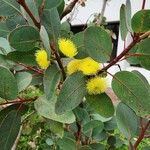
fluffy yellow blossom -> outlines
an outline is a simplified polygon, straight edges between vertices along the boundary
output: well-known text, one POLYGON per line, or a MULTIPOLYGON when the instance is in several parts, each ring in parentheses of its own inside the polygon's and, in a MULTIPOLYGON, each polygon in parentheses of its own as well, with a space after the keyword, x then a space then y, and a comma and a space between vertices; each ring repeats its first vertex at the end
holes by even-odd
POLYGON ((79 67, 79 70, 83 72, 83 74, 88 75, 93 75, 97 73, 98 71, 102 69, 102 65, 99 63, 93 60, 92 58, 88 57, 86 58, 82 60, 81 59, 81 63, 79 67))
POLYGON ((47 69, 48 65, 49 67, 50 61, 48 61, 48 57, 46 51, 41 49, 42 50, 38 50, 35 55, 36 59, 37 62, 40 67, 40 68, 45 69, 47 69))
POLYGON ((86 88, 88 92, 90 95, 94 94, 94 95, 98 94, 103 93, 106 91, 108 85, 107 82, 106 78, 97 77, 93 77, 95 78, 92 78, 87 81, 86 88))
POLYGON ((71 40, 62 38, 63 39, 59 39, 58 42, 59 48, 62 53, 66 56, 70 58, 74 57, 77 53, 77 49, 76 46, 71 40))
POLYGON ((70 61, 67 66, 67 72, 69 75, 73 73, 78 71, 81 61, 82 60, 78 60, 77 59, 70 61))

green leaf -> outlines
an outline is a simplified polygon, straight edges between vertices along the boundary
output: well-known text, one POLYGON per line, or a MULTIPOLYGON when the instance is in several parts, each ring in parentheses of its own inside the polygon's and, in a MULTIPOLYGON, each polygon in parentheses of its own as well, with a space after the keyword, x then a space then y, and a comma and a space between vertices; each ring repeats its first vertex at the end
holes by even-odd
POLYGON ((55 113, 55 109, 56 97, 52 98, 51 101, 48 101, 45 96, 41 96, 43 97, 39 97, 34 103, 35 108, 40 115, 46 118, 56 121, 63 123, 73 123, 75 121, 75 117, 73 113, 74 112, 70 112, 72 111, 66 113, 62 115, 58 115, 55 113))
POLYGON ((6 22, 6 26, 7 26, 9 30, 13 30, 17 27, 22 25, 26 25, 27 23, 27 22, 24 17, 23 19, 23 16, 21 16, 17 15, 16 17, 16 15, 14 16, 8 17, 5 22, 6 22))
MULTIPOLYGON (((11 48, 7 39, 0 37, 0 50, 2 49, 4 50, 2 50, 3 54, 9 54, 7 53, 11 52, 11 48)), ((2 52, 0 52, 0 53, 1 53, 2 52)))
POLYGON ((58 12, 56 8, 53 8, 49 10, 44 10, 43 12, 42 19, 42 23, 47 31, 50 38, 51 39, 52 39, 56 42, 57 40, 60 36, 60 31, 61 27, 60 20, 58 12))
POLYGON ((84 59, 82 58, 88 57, 88 54, 86 50, 85 51, 84 38, 84 32, 80 32, 76 34, 72 37, 72 41, 75 43, 76 47, 77 45, 78 53, 75 57, 75 58, 80 59, 84 59))
POLYGON ((84 146, 83 146, 78 150, 92 150, 92 148, 86 145, 84 146))
POLYGON ((100 62, 105 62, 109 60, 110 58, 110 57, 112 50, 112 44, 110 35, 103 29, 99 27, 90 27, 85 30, 84 39, 85 48, 90 57, 91 57, 97 61, 100 62))
POLYGON ((50 119, 49 124, 50 130, 55 134, 61 138, 62 138, 64 134, 64 130, 63 125, 62 123, 51 120, 50 119))
POLYGON ((56 91, 55 93, 57 85, 61 77, 61 75, 60 71, 57 66, 56 64, 52 64, 52 66, 51 64, 45 72, 43 80, 44 87, 44 91, 46 95, 47 100, 51 100, 51 99, 55 94, 56 96, 56 91))
POLYGON ((9 41, 11 46, 18 51, 29 51, 33 49, 38 41, 39 41, 39 34, 38 32, 34 27, 30 26, 21 26, 23 27, 19 27, 12 31, 9 36, 9 41))
POLYGON ((7 36, 10 32, 10 31, 7 26, 5 22, 0 22, 0 36, 3 37, 7 37, 7 36))
POLYGON ((27 113, 28 109, 28 106, 23 104, 22 104, 20 108, 20 104, 13 104, 9 106, 8 106, 0 111, 0 125, 5 117, 6 119, 6 117, 10 111, 14 110, 15 111, 19 111, 17 112, 21 115, 25 115, 23 114, 27 113))
POLYGON ((100 94, 98 95, 88 95, 87 94, 86 99, 89 105, 89 107, 91 107, 93 111, 94 111, 102 116, 107 118, 113 116, 114 112, 114 109, 113 104, 110 98, 105 94, 100 94))
POLYGON ((90 121, 90 116, 86 110, 86 109, 78 107, 75 109, 74 108, 74 113, 78 122, 79 122, 83 125, 90 121))
POLYGON ((5 55, 1 55, 0 53, 0 65, 10 69, 14 67, 14 63, 8 60, 5 55))
POLYGON ((123 3, 120 9, 120 31, 122 40, 125 40, 126 37, 128 32, 126 21, 127 20, 126 11, 126 7, 123 3))
MULTIPOLYGON (((64 0, 45 0, 45 5, 44 10, 49 10, 53 8, 56 8, 57 6, 57 9, 60 15, 61 15, 62 12, 64 8, 65 3, 64 0)), ((42 3, 42 0, 37 0, 37 4, 39 8, 40 7, 42 3)))
POLYGON ((54 143, 52 139, 48 138, 46 140, 46 144, 50 146, 52 146, 54 143))
POLYGON ((76 73, 75 73, 68 77, 64 83, 57 100, 55 108, 56 109, 56 113, 61 114, 66 113, 64 112, 70 111, 74 109, 76 107, 82 102, 83 98, 86 94, 85 83, 85 78, 83 74, 79 72, 78 72, 76 73))
POLYGON ((37 64, 35 58, 35 50, 30 50, 32 51, 24 52, 14 51, 9 53, 7 56, 8 59, 13 61, 17 63, 19 62, 20 63, 26 64, 32 66, 36 66, 37 64))
POLYGON ((46 50, 48 57, 49 60, 51 55, 50 43, 49 39, 48 34, 44 26, 41 26, 40 32, 40 36, 43 43, 44 47, 46 50))
POLYGON ((18 88, 18 92, 20 92, 26 89, 30 84, 32 80, 32 74, 31 74, 27 72, 20 72, 15 75, 17 82, 18 88))
POLYGON ((136 114, 133 111, 133 110, 123 103, 119 103, 116 110, 116 117, 117 125, 119 129, 123 134, 126 138, 130 139, 134 137, 136 133, 138 127, 138 123, 136 114))
POLYGON ((131 1, 130 0, 126 0, 126 23, 128 31, 133 32, 132 30, 131 23, 131 1))
POLYGON ((104 125, 101 121, 97 120, 91 120, 90 122, 86 123, 83 127, 83 132, 86 133, 93 130, 94 128, 99 127, 100 127, 99 130, 100 133, 103 129, 104 127, 104 125))
POLYGON ((75 140, 68 137, 64 137, 61 139, 59 139, 57 143, 61 149, 62 150, 76 150, 77 148, 76 149, 76 144, 75 140))
POLYGON ((13 75, 7 68, 0 66, 0 97, 5 99, 12 100, 16 98, 17 96, 18 91, 17 84, 15 77, 13 75))
POLYGON ((147 85, 147 89, 150 89, 150 85, 148 81, 145 77, 145 76, 142 75, 139 71, 133 70, 132 72, 140 78, 141 78, 141 79, 144 83, 146 87, 147 85))
POLYGON ((16 112, 18 111, 12 110, 14 111, 10 111, 0 124, 0 141, 1 149, 3 150, 7 150, 11 149, 16 139, 20 129, 21 121, 21 116, 16 112))
POLYGON ((104 145, 103 145, 99 143, 94 143, 89 145, 92 149, 93 150, 105 150, 104 145))
MULTIPOLYGON (((132 56, 128 57, 128 55, 126 56, 129 58, 125 59, 131 64, 135 64, 135 65, 139 64, 139 62, 138 57, 140 56, 132 56)), ((138 52, 137 53, 139 45, 140 44, 136 44, 133 48, 132 47, 128 54, 131 55, 137 54, 138 52)))
POLYGON ((65 1, 64 0, 60 0, 60 2, 57 8, 59 15, 61 16, 63 12, 65 5, 65 1))
POLYGON ((150 16, 150 10, 142 10, 138 11, 133 17, 132 20, 131 24, 132 22, 132 28, 134 32, 138 33, 145 32, 150 30, 150 22, 149 24, 150 16))
POLYGON ((150 94, 150 90, 145 83, 144 81, 143 83, 143 78, 142 78, 131 72, 125 71, 120 72, 116 73, 112 82, 112 86, 113 90, 120 100, 132 108, 137 114, 141 116, 145 116, 149 114, 150 114, 150 99, 149 101, 150 94))
POLYGON ((48 1, 50 0, 46 0, 45 7, 44 9, 51 9, 59 6, 62 2, 62 0, 54 0, 48 1))
POLYGON ((115 117, 112 117, 112 119, 108 121, 105 122, 104 125, 106 131, 111 131, 116 129, 117 128, 116 119, 115 117))
POLYGON ((16 0, 1 0, 0 3, 0 16, 11 16, 16 14, 17 13, 21 14, 20 10, 19 9, 20 7, 16 0))
POLYGON ((146 38, 148 39, 143 40, 139 45, 137 53, 140 54, 142 54, 142 56, 139 56, 138 59, 142 67, 144 67, 146 69, 150 70, 150 48, 149 50, 150 46, 150 38, 146 38))

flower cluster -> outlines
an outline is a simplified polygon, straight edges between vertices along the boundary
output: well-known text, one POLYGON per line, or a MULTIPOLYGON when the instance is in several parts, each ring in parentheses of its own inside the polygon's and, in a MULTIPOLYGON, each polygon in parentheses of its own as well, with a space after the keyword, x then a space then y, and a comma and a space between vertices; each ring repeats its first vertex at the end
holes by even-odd
POLYGON ((81 59, 80 60, 76 59, 73 60, 69 62, 67 67, 67 71, 69 75, 75 72, 80 71, 85 75, 95 75, 98 71, 102 69, 102 65, 99 63, 93 60, 92 58, 88 57, 87 58, 81 59))
MULTIPOLYGON (((93 77, 88 80, 87 79, 86 88, 88 93, 91 94, 99 94, 105 92, 107 88, 107 83, 106 78, 103 78, 99 76, 96 76, 96 75, 102 68, 102 64, 98 62, 97 62, 90 57, 87 57, 83 59, 74 59, 68 63, 67 68, 67 73, 70 75, 75 72, 80 71, 85 75, 95 75, 95 77, 93 77)), ((78 52, 77 53, 77 48, 76 46, 71 40, 62 38, 63 39, 59 39, 58 42, 59 50, 66 56, 70 58, 73 58, 78 52)), ((41 49, 42 50, 38 50, 35 55, 36 56, 36 60, 39 66, 43 69, 48 69, 46 68, 50 65, 50 61, 48 59, 47 53, 45 50, 41 49)))
POLYGON ((36 61, 41 69, 48 69, 46 68, 50 65, 50 61, 48 59, 47 52, 43 49, 39 50, 37 50, 36 55, 35 53, 36 61))
POLYGON ((106 78, 102 78, 98 76, 97 76, 93 78, 92 78, 87 81, 86 88, 88 92, 88 93, 92 95, 92 94, 96 95, 97 94, 104 93, 106 90, 108 85, 107 82, 106 78))
POLYGON ((75 44, 70 40, 68 39, 62 38, 58 40, 58 42, 59 50, 66 56, 70 58, 74 57, 77 53, 77 49, 75 44))

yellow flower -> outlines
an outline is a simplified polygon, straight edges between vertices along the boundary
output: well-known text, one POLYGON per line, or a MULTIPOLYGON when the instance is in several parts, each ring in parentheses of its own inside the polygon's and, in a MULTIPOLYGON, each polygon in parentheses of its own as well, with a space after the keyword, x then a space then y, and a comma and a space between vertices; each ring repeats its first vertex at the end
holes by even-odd
POLYGON ((71 40, 62 38, 63 39, 59 39, 58 43, 60 51, 66 56, 71 58, 74 57, 77 53, 77 49, 75 45, 71 40))
POLYGON ((84 59, 81 61, 80 67, 79 65, 79 70, 83 72, 83 74, 88 75, 93 75, 97 73, 98 71, 102 69, 102 65, 99 63, 93 60, 92 58, 88 57, 84 59))
POLYGON ((81 60, 79 60, 75 59, 75 60, 70 61, 67 66, 67 72, 69 75, 73 73, 78 71, 79 66, 81 62, 81 60))
POLYGON ((92 78, 87 81, 86 88, 88 92, 90 95, 94 94, 94 95, 98 94, 103 93, 106 91, 108 85, 107 82, 106 78, 97 77, 93 77, 95 78, 92 78))
POLYGON ((42 50, 38 50, 35 55, 36 59, 37 62, 40 67, 40 68, 45 69, 47 69, 48 65, 49 67, 50 61, 48 61, 48 59, 46 51, 41 49, 42 50))

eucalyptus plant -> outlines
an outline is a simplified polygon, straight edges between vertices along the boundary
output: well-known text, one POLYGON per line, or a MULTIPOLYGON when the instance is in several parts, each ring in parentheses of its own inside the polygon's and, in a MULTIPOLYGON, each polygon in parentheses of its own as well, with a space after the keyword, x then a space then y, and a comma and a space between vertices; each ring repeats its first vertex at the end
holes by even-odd
MULTIPOLYGON (((119 139, 115 136, 113 123, 116 122, 116 128, 120 129, 118 131, 123 137, 124 142, 130 150, 137 149, 141 141, 146 137, 150 137, 150 86, 146 78, 139 71, 120 71, 113 75, 108 69, 121 61, 126 60, 132 64, 138 64, 143 68, 150 70, 150 9, 144 9, 146 0, 143 0, 142 8, 131 18, 131 7, 130 0, 127 0, 126 4, 122 4, 120 11, 120 30, 122 40, 126 42, 127 34, 131 35, 132 39, 130 45, 125 45, 124 50, 120 54, 109 62, 113 46, 111 34, 105 26, 98 24, 94 24, 90 25, 80 33, 73 34, 68 23, 60 20, 70 12, 79 0, 73 0, 66 8, 63 0, 0 0, 0 14, 1 18, 0 25, 0 95, 1 99, 0 124, 0 150, 10 150, 18 139, 27 119, 30 118, 29 109, 32 109, 34 114, 39 116, 42 123, 50 128, 49 138, 46 141, 47 145, 47 149, 66 150, 88 150, 119 149, 119 145, 116 140, 119 139), (22 96, 30 87, 36 87, 41 93, 29 98, 22 96), (108 84, 107 77, 109 74, 113 79, 111 85, 113 91, 118 98, 117 102, 113 100, 112 96, 108 92, 108 84), (103 142, 104 138, 107 142, 103 142)), ((44 137, 40 136, 41 140, 44 137)))

